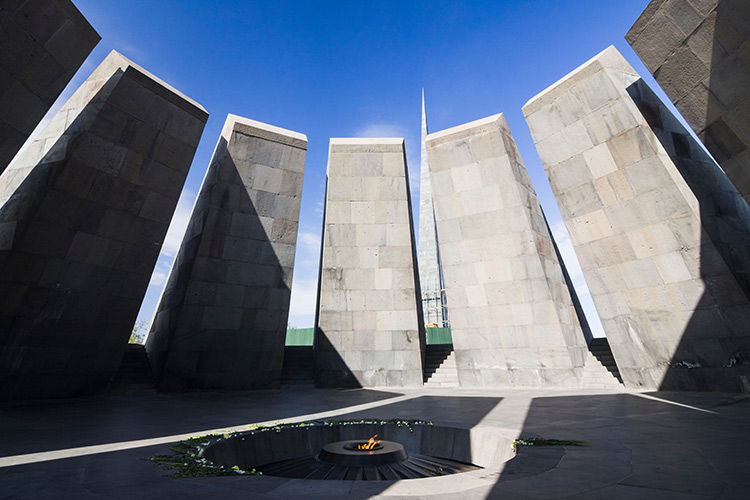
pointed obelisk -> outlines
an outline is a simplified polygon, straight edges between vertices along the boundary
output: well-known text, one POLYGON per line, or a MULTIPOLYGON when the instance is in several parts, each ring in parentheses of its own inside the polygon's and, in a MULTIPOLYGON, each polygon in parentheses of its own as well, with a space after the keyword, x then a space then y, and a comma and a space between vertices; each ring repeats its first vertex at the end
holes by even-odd
POLYGON ((443 280, 440 264, 440 260, 430 177, 426 149, 427 125, 424 92, 422 89, 422 114, 420 164, 420 196, 418 262, 424 321, 425 325, 432 325, 436 324, 440 327, 448 327, 448 320, 443 280))

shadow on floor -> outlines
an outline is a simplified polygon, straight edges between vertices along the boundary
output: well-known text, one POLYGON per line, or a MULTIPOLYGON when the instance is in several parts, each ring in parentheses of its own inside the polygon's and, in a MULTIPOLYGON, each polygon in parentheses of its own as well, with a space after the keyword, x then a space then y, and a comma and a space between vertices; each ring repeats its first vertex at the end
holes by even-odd
POLYGON ((371 390, 358 390, 340 391, 330 390, 322 397, 316 391, 266 391, 140 396, 128 396, 104 398, 84 398, 0 404, 0 419, 3 423, 3 438, 0 442, 0 456, 4 456, 152 438, 196 432, 257 422, 295 417, 398 397, 400 393, 371 390))
POLYGON ((732 407, 726 407, 727 395, 652 392, 640 394, 618 394, 542 397, 532 399, 520 435, 524 437, 584 441, 586 446, 544 447, 519 447, 519 456, 508 463, 487 498, 573 498, 577 499, 684 498, 742 498, 734 495, 750 486, 746 471, 750 469, 750 459, 745 452, 750 443, 747 421, 750 400, 736 401, 732 407))

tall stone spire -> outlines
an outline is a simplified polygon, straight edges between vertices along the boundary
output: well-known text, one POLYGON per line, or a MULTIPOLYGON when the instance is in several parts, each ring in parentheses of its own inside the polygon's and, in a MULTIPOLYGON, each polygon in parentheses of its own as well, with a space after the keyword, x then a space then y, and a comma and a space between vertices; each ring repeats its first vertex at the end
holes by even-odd
POLYGON ((424 93, 422 88, 422 113, 420 167, 420 202, 419 225, 418 260, 424 319, 425 325, 436 324, 441 327, 448 326, 448 321, 443 279, 441 270, 435 219, 431 189, 431 183, 426 150, 427 123, 424 93))

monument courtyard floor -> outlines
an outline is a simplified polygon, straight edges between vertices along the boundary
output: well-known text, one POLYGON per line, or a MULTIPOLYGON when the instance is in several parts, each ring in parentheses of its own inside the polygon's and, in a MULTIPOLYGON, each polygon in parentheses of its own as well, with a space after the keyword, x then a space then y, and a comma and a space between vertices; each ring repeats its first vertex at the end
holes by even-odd
POLYGON ((488 498, 537 499, 560 498, 593 499, 746 499, 750 485, 750 397, 719 394, 441 389, 425 390, 320 390, 308 389, 227 393, 122 396, 0 405, 0 499, 70 499, 265 498, 488 498), (255 423, 294 422, 314 419, 357 417, 428 419, 439 425, 467 428, 488 427, 508 435, 585 441, 582 447, 519 447, 519 455, 504 467, 442 477, 396 481, 321 481, 262 476, 174 478, 146 458, 169 452, 168 445, 189 436, 219 429, 239 429, 255 423))

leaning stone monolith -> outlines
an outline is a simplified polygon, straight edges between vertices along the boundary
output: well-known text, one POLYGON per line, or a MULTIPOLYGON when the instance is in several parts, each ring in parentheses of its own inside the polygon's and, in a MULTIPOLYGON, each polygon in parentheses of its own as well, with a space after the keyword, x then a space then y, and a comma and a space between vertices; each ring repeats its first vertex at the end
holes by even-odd
POLYGON ((750 2, 746 0, 652 0, 625 37, 663 89, 744 197, 750 201, 750 2))
POLYGON ((0 1, 0 174, 5 169, 101 38, 70 0, 37 0, 33 1, 0 1))
POLYGON ((278 387, 280 382, 296 245, 307 138, 302 134, 229 114, 226 121, 193 211, 190 222, 161 300, 146 346, 161 390, 253 389, 278 387))
POLYGON ((619 368, 627 387, 655 389, 738 391, 748 386, 750 372, 750 334, 746 327, 750 317, 750 208, 727 177, 615 49, 610 47, 528 102, 523 109, 619 368))
POLYGON ((118 368, 208 114, 202 107, 119 54, 113 51, 0 177, 0 348, 4 359, 0 372, 0 399, 63 397, 101 392, 118 368))
POLYGON ((499 386, 539 387, 544 386, 575 387, 579 385, 586 352, 586 343, 537 197, 503 115, 500 114, 427 135, 427 144, 435 210, 447 297, 451 307, 451 328, 460 384, 464 387, 499 386))
POLYGON ((411 207, 403 139, 330 139, 326 195, 315 348, 316 384, 324 387, 421 386, 424 337, 411 207))

